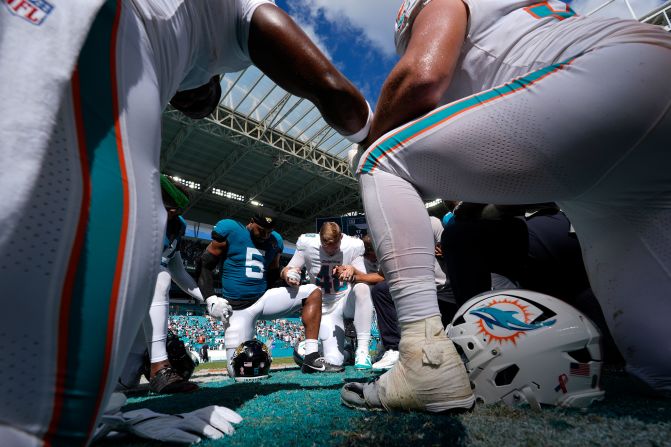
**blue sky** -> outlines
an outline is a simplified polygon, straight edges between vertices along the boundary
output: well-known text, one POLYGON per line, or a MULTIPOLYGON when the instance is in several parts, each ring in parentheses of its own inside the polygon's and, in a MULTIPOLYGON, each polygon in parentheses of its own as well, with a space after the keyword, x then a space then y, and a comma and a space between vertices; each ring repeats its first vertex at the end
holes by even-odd
MULTIPOLYGON (((402 0, 276 0, 277 4, 290 14, 329 58, 364 94, 374 107, 377 100, 381 86, 386 76, 397 61, 393 44, 393 21, 402 0)), ((608 6, 595 15, 608 16, 631 17, 624 0, 614 0, 608 6)), ((629 0, 636 16, 641 16, 662 4, 665 0, 629 0)), ((592 11, 608 0, 573 0, 570 4, 577 11, 582 14, 592 11)))

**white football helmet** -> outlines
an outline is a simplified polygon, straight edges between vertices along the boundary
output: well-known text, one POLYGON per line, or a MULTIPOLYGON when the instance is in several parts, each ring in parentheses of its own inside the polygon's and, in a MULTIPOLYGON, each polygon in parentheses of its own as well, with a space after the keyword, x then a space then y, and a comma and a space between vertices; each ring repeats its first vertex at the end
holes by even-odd
POLYGON ((581 408, 589 406, 592 402, 603 399, 604 393, 600 388, 601 365, 600 332, 587 317, 571 306, 553 297, 526 290, 499 290, 479 295, 465 303, 456 313, 451 324, 446 327, 447 336, 454 342, 464 361, 477 400, 489 404, 502 401, 511 406, 527 402, 532 408, 540 409, 541 404, 581 408))

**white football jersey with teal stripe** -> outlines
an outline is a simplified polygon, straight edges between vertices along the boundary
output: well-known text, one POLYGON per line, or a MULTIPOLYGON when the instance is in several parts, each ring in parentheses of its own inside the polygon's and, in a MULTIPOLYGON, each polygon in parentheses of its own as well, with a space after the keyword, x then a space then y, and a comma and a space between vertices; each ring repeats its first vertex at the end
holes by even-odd
MULTIPOLYGON (((641 42, 660 39, 645 32, 646 25, 615 19, 588 20, 578 15, 564 2, 557 0, 540 1, 536 0, 463 0, 469 11, 469 19, 466 37, 458 65, 460 69, 455 72, 450 87, 442 99, 444 104, 499 85, 511 79, 553 64, 564 62, 578 56, 588 50, 613 43, 613 36, 617 35, 621 40, 629 42, 641 42)), ((413 22, 421 9, 431 0, 404 0, 395 23, 397 51, 402 54, 405 50, 413 22)))
POLYGON ((333 256, 328 256, 321 247, 319 234, 304 234, 299 237, 295 248, 302 252, 311 283, 321 286, 323 293, 323 301, 335 301, 347 297, 351 289, 350 283, 342 282, 332 275, 333 268, 340 265, 353 265, 360 270, 364 270, 363 258, 364 248, 363 242, 359 239, 343 234, 340 250, 333 256))

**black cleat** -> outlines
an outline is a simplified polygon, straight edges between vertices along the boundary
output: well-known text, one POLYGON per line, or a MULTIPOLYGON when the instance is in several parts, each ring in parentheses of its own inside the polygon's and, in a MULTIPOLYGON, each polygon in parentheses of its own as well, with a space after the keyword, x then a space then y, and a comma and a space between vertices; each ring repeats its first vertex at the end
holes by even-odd
POLYGON ((319 353, 315 352, 305 356, 301 369, 302 373, 335 373, 344 371, 344 367, 340 365, 334 365, 327 362, 323 357, 319 357, 319 353))
POLYGON ((158 371, 154 377, 150 380, 149 385, 150 391, 157 394, 188 393, 196 390, 200 387, 196 383, 190 382, 184 378, 168 365, 158 371))

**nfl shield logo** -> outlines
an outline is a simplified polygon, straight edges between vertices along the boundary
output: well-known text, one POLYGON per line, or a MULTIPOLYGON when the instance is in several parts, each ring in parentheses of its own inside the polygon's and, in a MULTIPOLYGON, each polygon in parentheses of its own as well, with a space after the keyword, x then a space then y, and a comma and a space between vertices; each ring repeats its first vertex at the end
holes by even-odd
POLYGON ((41 25, 46 18, 50 15, 54 8, 54 6, 46 0, 0 0, 4 3, 11 13, 35 25, 41 25))

